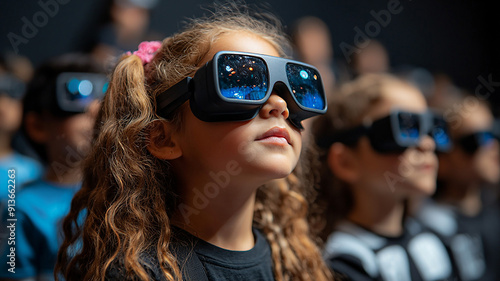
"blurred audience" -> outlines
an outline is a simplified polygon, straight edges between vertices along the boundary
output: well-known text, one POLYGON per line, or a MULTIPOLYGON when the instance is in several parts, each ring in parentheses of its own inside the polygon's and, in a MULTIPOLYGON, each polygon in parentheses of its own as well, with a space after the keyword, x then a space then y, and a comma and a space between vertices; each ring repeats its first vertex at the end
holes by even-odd
POLYGON ((490 199, 483 196, 489 193, 485 186, 497 188, 500 177, 499 152, 499 143, 493 132, 494 119, 489 106, 485 101, 471 95, 459 94, 451 87, 447 90, 448 96, 440 96, 432 106, 442 111, 448 124, 453 145, 449 152, 438 153, 439 167, 437 182, 437 190, 433 200, 428 201, 421 205, 418 215, 421 221, 439 234, 450 249, 457 263, 460 274, 461 280, 499 280, 498 269, 500 262, 500 209, 490 199))
POLYGON ((22 99, 25 93, 25 84, 30 78, 33 72, 30 61, 23 57, 5 53, 0 59, 0 168, 2 187, 6 187, 0 190, 0 210, 5 203, 9 194, 9 189, 13 193, 21 190, 25 183, 38 179, 42 173, 42 165, 35 160, 18 152, 15 147, 20 141, 16 134, 21 126, 23 109, 22 104, 22 99), (14 176, 13 186, 8 189, 9 169, 14 176))
MULTIPOLYGON (((16 204, 14 216, 17 220, 15 231, 15 275, 8 271, 10 248, 5 241, 1 241, 2 249, 0 259, 0 278, 31 280, 52 280, 57 253, 61 240, 59 225, 60 221, 68 212, 72 198, 81 185, 81 173, 79 163, 89 149, 95 117, 98 109, 98 97, 102 97, 106 78, 101 72, 101 67, 92 61, 88 55, 68 54, 50 60, 38 67, 28 87, 24 100, 23 121, 22 127, 30 143, 40 156, 47 168, 43 178, 28 184, 16 194, 16 204)), ((3 224, 2 231, 8 228, 3 224)))
POLYGON ((408 65, 401 65, 403 66, 394 67, 391 72, 393 74, 407 81, 412 84, 420 90, 424 96, 428 101, 434 95, 436 91, 434 78, 431 72, 423 67, 419 67, 408 65))
POLYGON ((360 52, 354 52, 351 57, 350 65, 353 77, 356 77, 364 74, 373 73, 380 73, 389 72, 390 68, 390 62, 389 55, 385 46, 379 41, 374 39, 370 39, 363 48, 359 48, 360 52))
POLYGON ((97 61, 103 62, 106 67, 109 64, 114 64, 115 58, 127 51, 135 50, 141 41, 158 40, 160 37, 149 31, 151 15, 151 11, 157 4, 159 0, 107 0, 109 9, 99 34, 98 42, 92 51, 92 54, 97 61))

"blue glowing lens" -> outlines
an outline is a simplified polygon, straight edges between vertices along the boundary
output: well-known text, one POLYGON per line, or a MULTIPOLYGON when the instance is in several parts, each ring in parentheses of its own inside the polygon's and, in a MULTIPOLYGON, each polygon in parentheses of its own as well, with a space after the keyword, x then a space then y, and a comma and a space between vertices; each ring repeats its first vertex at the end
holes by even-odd
POLYGON ((67 92, 70 94, 66 96, 68 100, 81 102, 82 104, 86 104, 92 100, 91 95, 92 94, 94 85, 90 80, 84 79, 81 80, 77 78, 73 77, 67 81, 66 86, 67 92))
POLYGON ((80 82, 78 79, 74 78, 73 78, 67 82, 66 86, 68 91, 72 94, 77 94, 79 89, 78 90, 80 82))
POLYGON ((83 80, 79 83, 78 87, 78 91, 81 95, 86 97, 90 95, 92 93, 93 89, 93 83, 88 80, 83 80))
POLYGON ((109 87, 109 82, 106 82, 103 87, 102 90, 103 95, 105 92, 106 94, 106 92, 109 87))
POLYGON ((433 131, 433 137, 435 141, 437 146, 441 147, 442 146, 448 146, 450 143, 450 139, 447 133, 441 128, 435 128, 433 131))
POLYGON ((431 132, 431 136, 434 140, 436 145, 436 150, 441 151, 448 151, 451 147, 452 143, 451 142, 450 136, 447 128, 446 123, 443 119, 438 118, 434 118, 433 123, 434 121, 433 126, 431 132))
POLYGON ((268 90, 269 84, 269 80, 268 69, 265 63, 262 59, 256 57, 241 55, 227 54, 229 55, 223 55, 218 58, 218 77, 220 93, 225 97, 230 99, 249 100, 262 100, 265 96, 268 90))
POLYGON ((405 112, 400 112, 398 115, 398 121, 400 137, 406 141, 418 141, 420 134, 420 122, 419 115, 405 112))
POLYGON ((491 143, 495 140, 495 138, 492 133, 488 132, 480 132, 482 133, 478 133, 476 137, 479 146, 485 146, 490 144, 491 143))
POLYGON ((325 109, 325 103, 323 89, 317 71, 311 68, 299 64, 287 63, 286 70, 288 81, 291 87, 292 93, 299 104, 306 108, 319 109, 325 109))

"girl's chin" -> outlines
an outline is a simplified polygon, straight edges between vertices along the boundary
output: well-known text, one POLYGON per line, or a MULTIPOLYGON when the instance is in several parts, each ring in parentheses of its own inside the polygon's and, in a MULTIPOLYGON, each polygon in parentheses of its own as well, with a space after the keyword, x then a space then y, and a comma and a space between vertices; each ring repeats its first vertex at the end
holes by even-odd
POLYGON ((434 183, 432 184, 420 185, 416 187, 415 187, 414 191, 416 196, 420 196, 425 197, 432 196, 436 190, 435 184, 434 183))

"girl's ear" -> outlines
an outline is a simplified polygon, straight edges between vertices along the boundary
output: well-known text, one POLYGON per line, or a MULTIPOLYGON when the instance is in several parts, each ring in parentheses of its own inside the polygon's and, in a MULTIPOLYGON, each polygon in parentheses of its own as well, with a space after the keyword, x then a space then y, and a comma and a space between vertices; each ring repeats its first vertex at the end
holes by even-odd
POLYGON ((359 177, 358 161, 356 157, 351 149, 345 145, 337 142, 331 145, 328 153, 328 157, 327 162, 333 174, 340 179, 350 184, 354 183, 359 177))
POLYGON ((50 133, 47 127, 48 122, 39 114, 35 112, 28 112, 25 116, 24 126, 27 134, 30 139, 37 143, 43 144, 47 142, 50 136, 50 133))
POLYGON ((149 141, 147 147, 148 151, 154 156, 160 159, 173 160, 179 158, 182 154, 182 150, 179 144, 178 135, 173 125, 169 122, 162 120, 155 120, 152 128, 149 133, 149 141))

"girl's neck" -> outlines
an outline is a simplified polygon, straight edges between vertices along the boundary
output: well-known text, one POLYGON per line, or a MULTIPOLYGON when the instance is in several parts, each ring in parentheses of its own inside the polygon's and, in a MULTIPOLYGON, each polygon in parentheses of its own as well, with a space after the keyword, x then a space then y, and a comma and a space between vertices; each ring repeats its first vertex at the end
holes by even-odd
POLYGON ((375 194, 358 193, 354 192, 354 202, 356 202, 348 217, 349 220, 380 235, 392 237, 400 236, 403 232, 404 201, 400 200, 393 196, 387 196, 387 194, 379 194, 379 197, 375 194))
POLYGON ((482 209, 481 188, 479 183, 473 183, 475 184, 463 185, 458 184, 452 186, 452 185, 445 187, 443 194, 439 199, 440 202, 451 205, 458 208, 463 214, 470 216, 474 216, 478 214, 482 209))
POLYGON ((254 245, 254 239, 252 231, 253 217, 256 189, 250 189, 246 187, 236 186, 229 186, 220 188, 212 194, 205 192, 203 188, 196 187, 206 187, 207 183, 203 184, 189 185, 194 188, 184 186, 183 190, 189 191, 182 195, 184 199, 173 214, 172 223, 193 234, 199 238, 224 249, 239 251, 250 250, 254 245))

